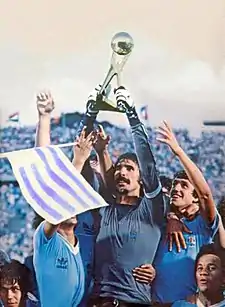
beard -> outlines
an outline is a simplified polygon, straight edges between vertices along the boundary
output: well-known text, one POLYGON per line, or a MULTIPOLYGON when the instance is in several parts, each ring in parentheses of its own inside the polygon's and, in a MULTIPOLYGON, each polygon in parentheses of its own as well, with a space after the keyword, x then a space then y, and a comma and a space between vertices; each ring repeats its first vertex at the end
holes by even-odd
POLYGON ((128 190, 126 188, 122 187, 116 187, 116 192, 120 195, 127 195, 128 194, 128 190))

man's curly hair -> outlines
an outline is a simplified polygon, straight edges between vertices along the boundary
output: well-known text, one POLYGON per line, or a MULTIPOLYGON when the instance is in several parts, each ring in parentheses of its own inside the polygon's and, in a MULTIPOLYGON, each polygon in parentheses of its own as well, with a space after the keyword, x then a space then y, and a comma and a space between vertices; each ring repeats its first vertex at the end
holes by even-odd
POLYGON ((32 291, 32 287, 31 274, 30 270, 23 264, 16 260, 11 260, 10 262, 3 265, 0 269, 0 289, 4 282, 5 283, 10 285, 14 285, 17 283, 19 284, 21 292, 23 297, 26 297, 28 292, 32 291))

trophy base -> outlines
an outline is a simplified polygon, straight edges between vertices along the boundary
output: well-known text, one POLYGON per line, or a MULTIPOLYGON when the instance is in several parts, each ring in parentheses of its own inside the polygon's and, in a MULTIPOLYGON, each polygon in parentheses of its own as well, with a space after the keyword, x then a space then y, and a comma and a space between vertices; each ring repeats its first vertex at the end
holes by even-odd
POLYGON ((112 112, 125 113, 125 112, 120 110, 120 109, 117 108, 117 104, 110 100, 105 96, 100 95, 102 96, 100 97, 98 97, 96 103, 96 108, 100 111, 108 111, 112 112))

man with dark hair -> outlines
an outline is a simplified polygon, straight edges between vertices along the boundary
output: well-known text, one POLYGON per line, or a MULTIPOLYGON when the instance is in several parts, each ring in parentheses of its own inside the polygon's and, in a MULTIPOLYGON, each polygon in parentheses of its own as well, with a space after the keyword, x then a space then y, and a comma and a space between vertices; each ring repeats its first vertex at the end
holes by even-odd
POLYGON ((26 307, 26 302, 28 293, 31 289, 31 284, 30 273, 29 269, 18 261, 12 259, 12 261, 4 264, 0 269, 0 298, 2 301, 4 307, 26 307))
POLYGON ((192 306, 205 307, 203 306, 224 307, 225 305, 225 299, 223 293, 225 282, 225 251, 223 251, 214 244, 211 244, 202 246, 196 258, 195 265, 195 276, 198 288, 198 292, 182 301, 178 301, 173 304, 173 307, 185 307, 192 306))
MULTIPOLYGON (((153 300, 160 306, 171 306, 173 302, 177 301, 195 293, 197 288, 194 276, 194 265, 196 257, 202 245, 211 243, 218 229, 219 221, 219 217, 214 202, 211 191, 201 172, 198 168, 189 158, 179 145, 174 134, 173 135, 172 129, 166 121, 158 130, 160 136, 156 139, 165 144, 167 144, 180 161, 185 171, 177 173, 174 177, 170 194, 170 202, 171 208, 175 213, 178 219, 183 222, 186 232, 184 236, 186 243, 186 248, 177 253, 175 246, 170 246, 171 251, 168 251, 163 238, 158 249, 154 263, 156 271, 156 277, 153 284, 153 300)), ((182 232, 174 234, 176 242, 180 239, 182 232)))
MULTIPOLYGON (((152 264, 161 235, 161 230, 164 220, 164 201, 160 182, 157 175, 155 163, 145 129, 139 119, 131 97, 127 90, 121 87, 117 89, 115 93, 118 107, 126 113, 131 129, 136 153, 127 153, 120 156, 115 165, 113 175, 113 188, 115 185, 115 197, 108 197, 108 202, 110 205, 99 210, 100 225, 95 245, 94 282, 94 286, 93 295, 89 302, 89 306, 140 306, 151 304, 151 282, 155 274, 152 264)), ((89 103, 87 110, 86 119, 93 123, 97 114, 89 103)), ((106 158, 108 154, 104 149, 102 152, 98 152, 101 164, 102 158, 106 158)), ((83 125, 90 127, 84 119, 83 125)), ((93 106, 96 102, 94 96, 93 101, 93 106)))

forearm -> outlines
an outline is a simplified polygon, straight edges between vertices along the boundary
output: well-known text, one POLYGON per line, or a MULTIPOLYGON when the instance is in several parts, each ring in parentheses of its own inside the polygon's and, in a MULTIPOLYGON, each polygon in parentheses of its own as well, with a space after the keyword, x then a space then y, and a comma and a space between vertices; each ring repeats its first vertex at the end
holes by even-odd
POLYGON ((37 126, 36 135, 35 146, 38 147, 47 146, 51 144, 50 135, 50 114, 46 114, 48 115, 41 116, 40 114, 39 119, 37 126))
POLYGON ((184 168, 190 180, 194 186, 200 198, 204 199, 208 198, 211 194, 211 191, 202 173, 192 160, 186 154, 181 147, 180 147, 176 153, 176 154, 184 168))
POLYGON ((73 166, 74 166, 79 173, 81 173, 85 164, 85 161, 81 158, 74 157, 72 161, 73 166))
POLYGON ((112 176, 113 174, 113 164, 109 153, 107 149, 106 149, 101 152, 98 152, 99 161, 101 173, 103 180, 106 185, 110 184, 113 178, 112 177, 110 181, 111 174, 112 176))
POLYGON ((209 223, 213 222, 216 216, 216 210, 212 194, 210 188, 207 183, 202 173, 181 148, 180 148, 176 151, 177 157, 178 157, 186 172, 190 181, 193 185, 197 193, 199 200, 199 204, 201 212, 204 217, 209 223))
POLYGON ((59 225, 54 225, 46 221, 45 220, 44 228, 43 228, 45 235, 49 240, 57 230, 59 225))
POLYGON ((87 135, 91 132, 92 132, 94 127, 94 123, 96 119, 96 117, 94 116, 89 116, 85 113, 81 121, 77 131, 76 134, 78 137, 85 126, 86 128, 86 135, 87 135))
POLYGON ((147 133, 144 126, 140 121, 137 116, 129 117, 128 115, 128 119, 130 123, 135 150, 137 155, 138 160, 141 173, 141 178, 145 191, 145 193, 151 197, 155 197, 161 190, 161 185, 158 178, 155 161, 154 157, 152 153, 147 133))

